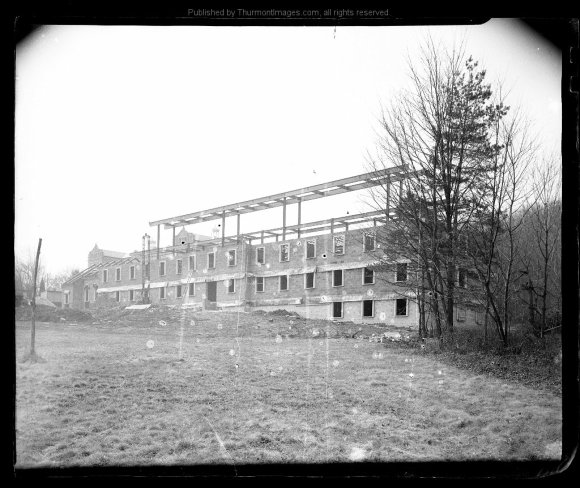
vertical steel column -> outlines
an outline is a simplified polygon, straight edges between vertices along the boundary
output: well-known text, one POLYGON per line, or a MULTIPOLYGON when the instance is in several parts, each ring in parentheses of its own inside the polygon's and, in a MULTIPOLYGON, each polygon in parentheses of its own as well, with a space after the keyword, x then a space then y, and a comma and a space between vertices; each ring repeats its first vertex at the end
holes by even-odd
POLYGON ((403 178, 400 179, 399 192, 399 204, 403 197, 403 178))
POLYGON ((160 225, 157 225, 157 260, 161 259, 160 258, 160 225))
POLYGON ((225 211, 223 211, 222 214, 222 248, 225 244, 225 211))
POLYGON ((301 204, 302 200, 300 197, 298 200, 298 224, 297 237, 300 238, 301 236, 301 231, 300 227, 301 223, 301 204))
POLYGON ((241 242, 240 241, 240 213, 238 213, 237 216, 237 243, 241 242))
POLYGON ((172 254, 175 255, 175 226, 173 226, 172 231, 172 250, 173 248, 172 254))
POLYGON ((284 197, 283 202, 283 227, 282 240, 285 241, 286 239, 286 197, 284 197))
POLYGON ((331 239, 333 238, 334 232, 334 218, 331 218, 331 239))

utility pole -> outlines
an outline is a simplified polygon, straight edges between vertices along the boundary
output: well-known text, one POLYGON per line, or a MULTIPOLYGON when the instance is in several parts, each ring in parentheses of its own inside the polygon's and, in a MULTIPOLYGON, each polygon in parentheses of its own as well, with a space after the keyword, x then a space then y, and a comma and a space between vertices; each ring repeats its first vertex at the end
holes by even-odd
POLYGON ((42 241, 42 238, 39 238, 38 246, 36 255, 34 271, 33 278, 33 289, 31 307, 32 305, 31 330, 31 340, 30 359, 34 361, 35 355, 35 329, 36 307, 36 287, 38 267, 40 253, 42 241))

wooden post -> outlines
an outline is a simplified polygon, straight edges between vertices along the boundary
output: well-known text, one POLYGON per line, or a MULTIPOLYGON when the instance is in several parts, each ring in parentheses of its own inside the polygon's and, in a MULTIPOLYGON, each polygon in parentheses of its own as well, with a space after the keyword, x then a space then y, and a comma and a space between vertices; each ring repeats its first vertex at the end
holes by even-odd
POLYGON ((285 241, 286 239, 286 197, 284 197, 283 202, 283 225, 282 240, 285 241))
POLYGON ((222 214, 222 248, 225 244, 225 211, 223 211, 222 214))
POLYGON ((39 241, 36 256, 33 277, 32 302, 31 332, 31 343, 30 356, 32 360, 35 355, 35 329, 36 307, 36 286, 38 267, 40 251, 41 250, 42 238, 39 238, 39 241))

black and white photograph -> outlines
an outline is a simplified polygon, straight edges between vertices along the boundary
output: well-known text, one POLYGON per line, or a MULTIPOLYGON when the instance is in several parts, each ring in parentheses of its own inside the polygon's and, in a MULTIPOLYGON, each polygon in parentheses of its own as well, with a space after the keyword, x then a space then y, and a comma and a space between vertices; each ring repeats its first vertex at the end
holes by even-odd
MULTIPOLYGON (((235 477, 268 466, 379 466, 399 463, 560 462, 563 458, 562 315, 562 50, 519 18, 490 18, 478 23, 400 25, 330 22, 313 25, 259 23, 264 11, 188 9, 191 25, 133 25, 73 22, 37 24, 16 45, 14 58, 15 469, 28 470, 208 467, 235 477), (194 21, 229 16, 256 21, 244 24, 194 21)), ((295 15, 389 19, 388 11, 329 10, 295 15)), ((269 15, 292 18, 292 11, 281 10, 269 15)))

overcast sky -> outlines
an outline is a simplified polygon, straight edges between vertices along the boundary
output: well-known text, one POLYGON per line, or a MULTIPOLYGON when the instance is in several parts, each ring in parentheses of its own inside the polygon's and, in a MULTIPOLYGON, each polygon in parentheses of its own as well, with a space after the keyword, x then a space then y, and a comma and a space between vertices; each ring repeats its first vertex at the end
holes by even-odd
MULTIPOLYGON (((44 26, 16 50, 15 226, 15 253, 20 256, 34 253, 39 236, 43 238, 43 260, 49 272, 86 267, 87 255, 96 242, 101 248, 125 252, 139 249, 144 232, 156 237, 156 229, 148 226, 151 221, 294 189, 365 172, 366 153, 374 151, 380 106, 407 85, 407 58, 413 59, 428 34, 445 45, 464 38, 467 50, 487 69, 489 81, 502 80, 510 90, 509 103, 521 106, 532 121, 544 152, 559 154, 561 131, 561 53, 516 21, 493 20, 482 26, 416 27, 337 27, 259 27, 44 26)), ((304 203, 302 222, 369 210, 356 194, 304 203)), ((262 214, 242 216, 242 232, 281 226, 281 207, 262 214)), ((217 222, 187 228, 207 235, 217 222)), ((288 208, 288 224, 296 223, 295 205, 288 208)), ((172 233, 164 231, 160 244, 169 246, 172 233)), ((236 224, 232 219, 225 227, 233 232, 236 224)))

